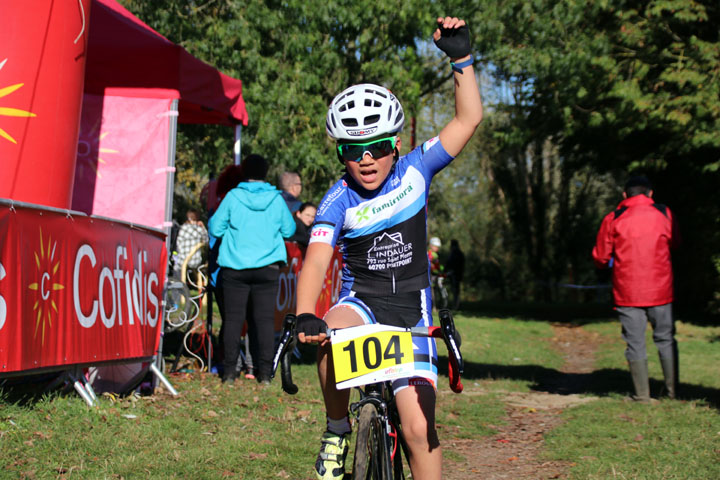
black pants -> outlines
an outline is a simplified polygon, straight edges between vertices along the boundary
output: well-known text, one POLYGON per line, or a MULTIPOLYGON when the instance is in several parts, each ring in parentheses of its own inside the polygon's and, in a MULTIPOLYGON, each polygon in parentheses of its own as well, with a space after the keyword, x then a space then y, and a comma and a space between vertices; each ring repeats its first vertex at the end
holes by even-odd
POLYGON ((276 264, 255 269, 236 270, 223 267, 221 271, 223 288, 225 319, 225 326, 223 334, 223 341, 225 350, 224 367, 226 372, 232 372, 236 367, 241 345, 241 334, 246 318, 248 300, 252 298, 252 311, 250 317, 251 326, 250 331, 251 335, 250 341, 256 345, 257 359, 253 362, 259 379, 269 379, 274 351, 274 316, 279 274, 279 268, 276 264))

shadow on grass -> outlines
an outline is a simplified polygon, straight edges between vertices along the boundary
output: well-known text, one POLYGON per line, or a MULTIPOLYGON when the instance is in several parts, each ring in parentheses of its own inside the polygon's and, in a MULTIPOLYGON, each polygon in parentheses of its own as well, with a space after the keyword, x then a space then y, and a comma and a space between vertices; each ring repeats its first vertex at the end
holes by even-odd
MULTIPOLYGON (((557 370, 536 365, 501 365, 466 362, 463 375, 463 381, 505 379, 526 381, 532 390, 560 395, 581 394, 589 394, 601 397, 606 397, 612 394, 630 395, 632 388, 632 380, 628 371, 623 369, 602 369, 587 373, 565 373, 557 370)), ((707 402, 711 407, 720 410, 720 389, 685 383, 681 382, 678 388, 678 400, 698 400, 707 402)), ((656 397, 663 391, 664 385, 661 379, 651 379, 650 384, 652 396, 656 397)), ((439 373, 447 376, 447 357, 439 356, 439 373)))
MULTIPOLYGON (((462 302, 460 313, 470 317, 511 318, 529 321, 545 321, 564 323, 574 323, 580 325, 617 321, 617 314, 611 304, 589 303, 580 303, 496 302, 483 301, 479 302, 462 302)), ((674 314, 676 319, 683 322, 701 326, 720 325, 720 316, 691 310, 674 305, 674 314)))

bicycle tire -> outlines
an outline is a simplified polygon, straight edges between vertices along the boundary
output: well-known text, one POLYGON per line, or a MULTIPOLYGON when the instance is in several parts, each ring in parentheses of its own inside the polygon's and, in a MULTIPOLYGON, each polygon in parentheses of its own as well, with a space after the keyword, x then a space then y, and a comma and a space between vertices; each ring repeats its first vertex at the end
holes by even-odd
POLYGON ((380 417, 374 405, 370 404, 364 404, 361 409, 359 417, 352 477, 353 480, 391 480, 388 473, 392 467, 386 464, 388 460, 384 438, 386 434, 383 429, 380 417))

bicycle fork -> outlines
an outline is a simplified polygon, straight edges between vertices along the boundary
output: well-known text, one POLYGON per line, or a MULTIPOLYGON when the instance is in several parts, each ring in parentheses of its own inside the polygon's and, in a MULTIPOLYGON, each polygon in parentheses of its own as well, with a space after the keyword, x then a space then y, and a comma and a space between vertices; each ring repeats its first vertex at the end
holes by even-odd
MULTIPOLYGON (((381 426, 380 439, 384 446, 383 451, 384 459, 380 462, 383 473, 381 478, 392 479, 394 467, 396 460, 400 461, 396 454, 401 455, 398 446, 400 442, 401 434, 395 427, 391 421, 388 404, 383 397, 383 391, 386 387, 381 384, 365 385, 365 391, 359 389, 361 396, 360 401, 350 404, 350 411, 356 419, 359 419, 360 411, 364 405, 369 404, 373 405, 379 417, 381 426)), ((395 418, 395 422, 399 423, 399 419, 395 418)))

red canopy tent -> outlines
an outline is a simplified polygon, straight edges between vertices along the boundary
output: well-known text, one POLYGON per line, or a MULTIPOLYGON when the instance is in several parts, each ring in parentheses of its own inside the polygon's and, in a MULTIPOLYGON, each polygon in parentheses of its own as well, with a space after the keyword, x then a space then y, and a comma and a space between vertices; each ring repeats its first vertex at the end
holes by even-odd
POLYGON ((240 127, 248 121, 240 81, 227 76, 192 56, 183 48, 174 44, 142 22, 113 0, 94 0, 89 25, 89 36, 83 107, 72 206, 74 210, 128 221, 157 228, 169 228, 171 224, 174 171, 174 145, 177 122, 235 125, 238 143, 240 127))
POLYGON ((238 128, 248 122, 240 81, 220 73, 148 27, 113 0, 88 0, 58 2, 50 0, 8 1, 0 20, 0 155, 0 377, 31 371, 64 369, 74 366, 148 360, 157 354, 163 317, 162 302, 167 259, 163 235, 155 229, 162 227, 168 232, 172 213, 176 122, 224 124, 238 128))
POLYGON ((91 11, 87 62, 85 78, 85 93, 179 99, 179 122, 184 123, 197 123, 233 125, 238 124, 247 125, 248 119, 242 95, 241 81, 227 76, 189 54, 184 48, 174 44, 145 24, 113 0, 95 0, 91 11))

